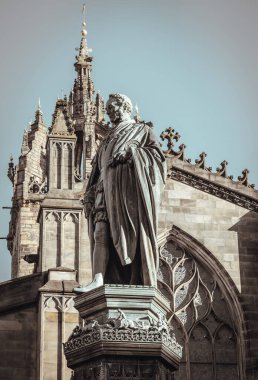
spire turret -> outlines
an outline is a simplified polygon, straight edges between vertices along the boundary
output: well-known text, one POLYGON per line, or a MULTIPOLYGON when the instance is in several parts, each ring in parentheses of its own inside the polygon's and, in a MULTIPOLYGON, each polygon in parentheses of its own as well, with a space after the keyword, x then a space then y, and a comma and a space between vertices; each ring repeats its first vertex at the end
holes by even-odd
POLYGON ((40 99, 39 97, 38 104, 35 114, 35 120, 34 124, 43 124, 43 114, 40 101, 40 99))
POLYGON ((50 128, 49 129, 49 135, 66 136, 73 135, 74 130, 72 124, 73 124, 72 120, 69 115, 67 99, 66 94, 63 99, 58 98, 56 102, 55 110, 53 116, 52 124, 50 128))
POLYGON ((74 131, 76 135, 75 160, 75 176, 77 181, 87 178, 91 169, 91 161, 96 151, 97 141, 100 137, 104 135, 105 129, 103 125, 105 111, 103 99, 98 95, 96 100, 95 95, 94 84, 91 77, 92 65, 93 58, 91 55, 91 51, 88 47, 86 38, 87 34, 85 16, 85 4, 82 10, 83 15, 80 46, 74 66, 77 73, 77 78, 75 79, 73 88, 68 99, 67 109, 74 123, 74 131))
POLYGON ((92 50, 88 48, 87 43, 86 36, 87 34, 85 16, 85 4, 82 11, 83 15, 82 29, 81 34, 82 36, 80 46, 78 50, 78 54, 76 57, 76 61, 74 65, 77 73, 77 78, 74 84, 73 90, 74 94, 74 99, 78 105, 80 102, 80 106, 73 108, 73 112, 78 120, 79 116, 86 115, 87 109, 86 103, 92 100, 94 93, 94 86, 91 78, 92 62, 93 58, 90 54, 92 50))

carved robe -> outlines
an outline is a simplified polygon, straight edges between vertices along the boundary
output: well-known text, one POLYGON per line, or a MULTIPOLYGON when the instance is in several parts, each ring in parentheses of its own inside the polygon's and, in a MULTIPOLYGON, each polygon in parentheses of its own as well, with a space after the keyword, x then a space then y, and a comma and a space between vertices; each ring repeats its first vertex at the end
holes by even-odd
MULTIPOLYGON (((86 191, 86 202, 90 200, 94 204, 90 216, 92 228, 90 232, 93 251, 94 245, 93 230, 96 223, 101 220, 109 223, 110 236, 115 254, 118 258, 123 267, 135 263, 138 267, 134 269, 140 273, 140 284, 146 285, 157 286, 158 255, 156 237, 160 196, 162 190, 164 186, 166 175, 166 164, 164 156, 150 126, 144 123, 136 123, 132 120, 120 123, 117 127, 112 127, 100 146, 93 161, 93 167, 86 191), (128 151, 129 148, 132 153, 130 159, 124 163, 113 164, 114 155, 122 151, 128 151)), ((115 263, 110 262, 109 271, 113 271, 115 263)))

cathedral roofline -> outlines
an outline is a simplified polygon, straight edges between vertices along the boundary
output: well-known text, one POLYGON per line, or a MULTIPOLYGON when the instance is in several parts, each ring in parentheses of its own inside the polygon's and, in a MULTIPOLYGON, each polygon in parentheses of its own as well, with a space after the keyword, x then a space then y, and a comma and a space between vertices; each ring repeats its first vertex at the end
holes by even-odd
POLYGON ((238 176, 238 180, 234 182, 233 176, 227 174, 227 167, 228 163, 226 160, 222 161, 219 167, 213 172, 211 167, 206 166, 206 159, 207 155, 204 151, 199 155, 199 159, 195 159, 195 163, 185 157, 186 144, 181 144, 176 150, 174 142, 180 139, 180 134, 170 127, 161 133, 160 137, 162 141, 167 140, 167 149, 164 153, 168 163, 169 172, 168 177, 215 196, 223 199, 252 211, 258 212, 258 190, 255 190, 254 184, 249 184, 248 179, 249 170, 245 168, 242 172, 242 176, 238 176))
POLYGON ((203 169, 197 168, 187 162, 183 162, 179 159, 175 157, 167 157, 168 167, 169 170, 168 177, 202 191, 210 194, 251 211, 258 212, 258 190, 254 190, 253 188, 249 188, 242 184, 235 183, 229 178, 225 178, 217 176, 216 173, 209 173, 203 169))

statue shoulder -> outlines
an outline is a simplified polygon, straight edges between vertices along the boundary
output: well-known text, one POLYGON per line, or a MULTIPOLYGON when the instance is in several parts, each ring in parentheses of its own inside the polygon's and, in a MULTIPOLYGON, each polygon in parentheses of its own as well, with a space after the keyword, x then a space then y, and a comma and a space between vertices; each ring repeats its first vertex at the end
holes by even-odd
POLYGON ((148 122, 144 122, 146 126, 147 126, 152 129, 154 128, 154 126, 152 122, 150 121, 148 122))
POLYGON ((140 121, 136 122, 136 127, 142 128, 146 130, 147 131, 152 131, 154 127, 153 123, 151 121, 145 122, 147 121, 140 121))
POLYGON ((150 121, 147 122, 143 120, 139 120, 141 121, 136 121, 135 124, 137 126, 145 126, 151 128, 155 127, 154 126, 152 122, 150 121))

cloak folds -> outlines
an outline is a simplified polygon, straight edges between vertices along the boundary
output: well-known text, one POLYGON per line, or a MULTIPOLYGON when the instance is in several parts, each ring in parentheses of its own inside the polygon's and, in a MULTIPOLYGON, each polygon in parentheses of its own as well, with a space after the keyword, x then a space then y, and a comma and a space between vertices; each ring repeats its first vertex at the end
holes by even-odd
MULTIPOLYGON (((100 146, 96 154, 91 175, 87 186, 86 197, 92 194, 92 188, 103 188, 103 203, 102 207, 106 209, 107 217, 109 223, 110 235, 113 245, 122 265, 127 265, 133 262, 136 258, 141 267, 141 277, 144 285, 157 286, 158 254, 156 239, 160 194, 164 186, 166 175, 166 162, 160 147, 153 134, 151 127, 144 123, 136 123, 132 120, 128 122, 123 122, 112 128, 100 146), (124 163, 112 164, 115 155, 128 150, 132 152, 130 159, 124 163)), ((100 198, 95 193, 95 211, 100 205, 100 198)), ((91 223, 92 227, 90 238, 94 245, 93 231, 95 226, 91 223)), ((94 207, 90 217, 94 217, 94 207)))

